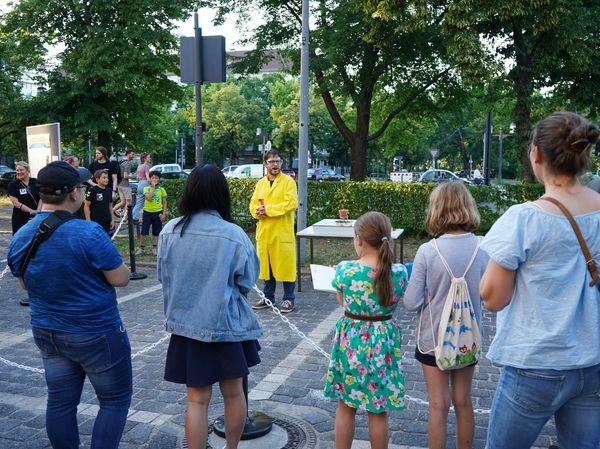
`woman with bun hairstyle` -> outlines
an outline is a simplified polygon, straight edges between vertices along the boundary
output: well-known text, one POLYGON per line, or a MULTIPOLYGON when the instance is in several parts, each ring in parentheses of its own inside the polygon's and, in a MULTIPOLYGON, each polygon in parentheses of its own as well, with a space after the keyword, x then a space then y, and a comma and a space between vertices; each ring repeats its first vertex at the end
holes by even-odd
MULTIPOLYGON (((563 449, 598 449, 600 444, 600 292, 597 285, 591 285, 591 276, 575 233, 566 217, 556 204, 542 199, 513 206, 493 226, 482 243, 482 249, 488 253, 490 260, 479 287, 486 309, 498 312, 496 334, 489 349, 488 359, 503 366, 493 401, 488 430, 486 449, 519 449, 531 447, 547 421, 554 415, 559 447, 563 449)), ((539 122, 534 129, 529 155, 535 176, 545 187, 545 197, 560 201, 573 216, 594 260, 600 263, 600 194, 579 184, 578 179, 590 162, 590 152, 600 134, 598 128, 577 114, 568 112, 557 112, 539 122)))

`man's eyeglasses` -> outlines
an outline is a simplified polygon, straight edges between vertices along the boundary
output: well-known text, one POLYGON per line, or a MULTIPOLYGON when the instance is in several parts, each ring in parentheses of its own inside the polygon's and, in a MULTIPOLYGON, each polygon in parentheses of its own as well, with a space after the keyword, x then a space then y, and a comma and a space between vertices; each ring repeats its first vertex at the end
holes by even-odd
POLYGON ((283 162, 282 161, 281 159, 277 160, 266 160, 267 164, 272 165, 279 165, 283 162))

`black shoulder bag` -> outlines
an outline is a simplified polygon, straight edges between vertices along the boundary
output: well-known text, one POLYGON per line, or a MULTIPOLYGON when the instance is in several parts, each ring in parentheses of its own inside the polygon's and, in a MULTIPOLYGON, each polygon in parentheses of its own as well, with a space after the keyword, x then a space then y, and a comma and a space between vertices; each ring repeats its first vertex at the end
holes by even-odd
POLYGON ((20 276, 23 279, 27 267, 30 261, 35 255, 41 243, 47 240, 56 229, 65 222, 77 218, 68 212, 63 210, 57 210, 44 219, 28 247, 22 262, 21 263, 19 268, 20 276))

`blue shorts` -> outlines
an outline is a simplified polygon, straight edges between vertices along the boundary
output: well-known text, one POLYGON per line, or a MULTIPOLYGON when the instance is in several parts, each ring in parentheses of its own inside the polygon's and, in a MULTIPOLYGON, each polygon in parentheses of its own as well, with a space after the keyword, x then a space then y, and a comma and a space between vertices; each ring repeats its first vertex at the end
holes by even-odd
POLYGON ((143 218, 141 230, 141 235, 149 235, 150 226, 152 226, 152 236, 158 236, 162 229, 162 223, 160 219, 161 212, 148 212, 144 210, 143 213, 143 218))

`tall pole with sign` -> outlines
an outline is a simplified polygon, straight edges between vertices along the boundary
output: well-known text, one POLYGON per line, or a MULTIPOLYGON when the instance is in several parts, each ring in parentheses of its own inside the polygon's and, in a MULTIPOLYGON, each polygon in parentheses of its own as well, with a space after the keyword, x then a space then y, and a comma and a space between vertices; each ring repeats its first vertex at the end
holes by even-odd
POLYGON ((221 36, 202 36, 198 21, 198 11, 194 13, 195 37, 189 37, 181 36, 180 41, 180 62, 181 82, 195 85, 196 122, 195 127, 195 161, 197 166, 203 164, 203 127, 202 118, 201 87, 203 83, 226 82, 226 67, 225 38, 221 36))
POLYGON ((196 166, 201 166, 203 163, 203 146, 202 123, 202 109, 201 96, 202 74, 202 39, 201 30, 199 27, 198 11, 196 10, 194 14, 195 47, 195 53, 196 57, 194 82, 195 86, 195 107, 196 111, 195 136, 195 158, 196 166))
MULTIPOLYGON (((304 230, 307 226, 307 181, 308 159, 309 117, 308 113, 309 105, 309 0, 302 0, 302 25, 301 48, 300 93, 299 128, 298 171, 298 194, 299 204, 297 218, 297 230, 304 230)), ((306 243, 303 239, 300 248, 300 254, 297 255, 302 263, 304 262, 306 253, 306 243)))

